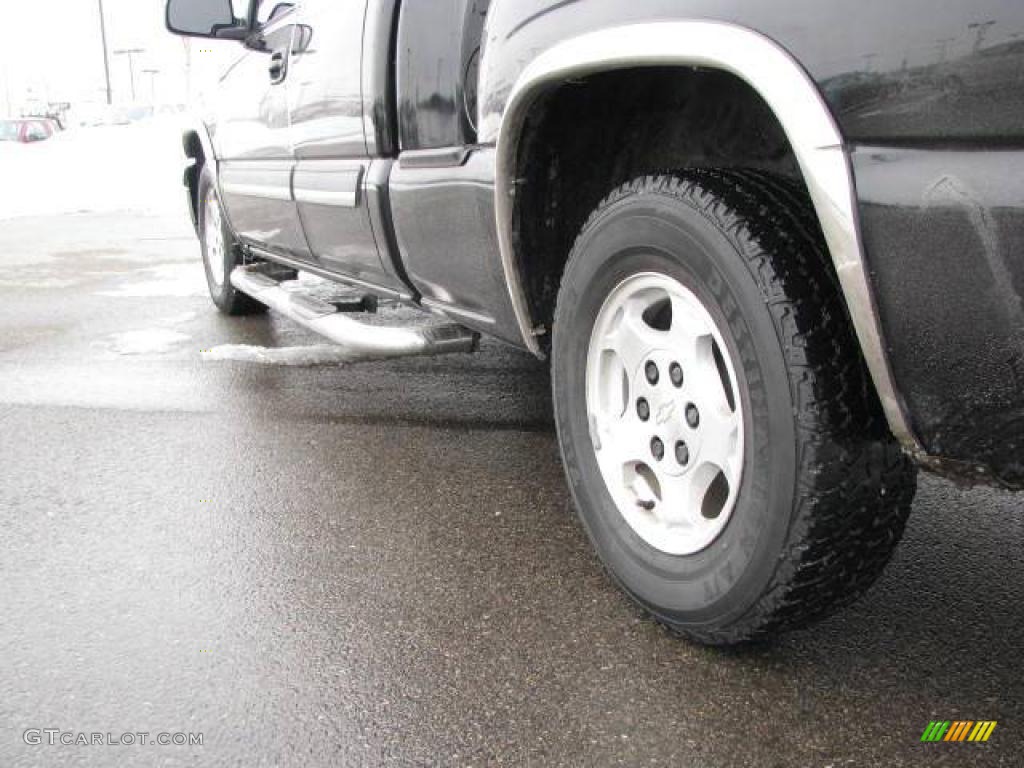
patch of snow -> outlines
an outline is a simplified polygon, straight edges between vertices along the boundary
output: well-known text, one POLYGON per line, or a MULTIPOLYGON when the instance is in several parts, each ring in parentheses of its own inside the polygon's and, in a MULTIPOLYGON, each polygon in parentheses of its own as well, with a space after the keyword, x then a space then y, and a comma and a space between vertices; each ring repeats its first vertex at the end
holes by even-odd
POLYGON ((282 289, 290 293, 301 293, 327 301, 337 298, 343 297, 346 293, 356 295, 354 290, 336 282, 327 280, 307 272, 300 271, 296 280, 283 281, 280 285, 282 289))
MULTIPOLYGON (((368 294, 366 290, 337 281, 324 278, 305 271, 298 271, 297 279, 280 282, 280 287, 285 291, 291 293, 300 293, 329 302, 340 300, 357 300, 368 294)), ((378 307, 384 309, 398 305, 396 300, 385 298, 378 298, 378 307)))
POLYGON ((0 219, 27 216, 88 211, 178 211, 187 217, 180 175, 185 160, 181 149, 179 121, 171 119, 156 119, 129 125, 73 129, 59 133, 49 140, 28 144, 4 142, 0 147, 0 165, 4 172, 4 184, 0 185, 0 219))
POLYGON ((162 326, 170 326, 186 324, 196 319, 198 316, 197 312, 187 311, 155 321, 162 326))
MULTIPOLYGON (((179 263, 187 262, 193 264, 199 261, 198 243, 195 236, 170 236, 162 238, 154 238, 138 237, 133 233, 126 235, 119 232, 125 242, 129 240, 132 247, 119 248, 115 247, 102 247, 87 252, 90 257, 99 261, 129 262, 141 264, 151 264, 157 261, 164 263, 174 262, 179 263)), ((55 256, 64 258, 80 255, 73 252, 57 252, 55 256)))
POLYGON ((177 346, 188 341, 190 337, 186 334, 164 328, 151 328, 124 332, 114 334, 97 344, 119 355, 164 354, 171 351, 177 346))
POLYGON ((201 264, 192 263, 170 264, 134 271, 148 275, 145 279, 108 290, 98 292, 98 295, 114 297, 186 297, 207 295, 208 290, 201 264))
POLYGON ((209 361, 235 361, 250 362, 268 365, 295 366, 336 365, 359 360, 360 356, 340 346, 327 344, 276 348, 249 345, 225 344, 201 351, 201 359, 209 361))
POLYGON ((0 287, 7 288, 41 289, 41 290, 69 288, 78 285, 82 280, 73 278, 47 277, 28 277, 21 279, 16 277, 12 278, 0 278, 0 287))

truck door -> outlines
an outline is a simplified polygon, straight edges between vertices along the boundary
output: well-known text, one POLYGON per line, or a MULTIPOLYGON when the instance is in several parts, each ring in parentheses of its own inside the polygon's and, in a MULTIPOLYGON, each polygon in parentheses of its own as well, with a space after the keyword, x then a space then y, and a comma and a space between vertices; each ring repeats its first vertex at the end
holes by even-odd
MULTIPOLYGON (((289 129, 287 96, 288 60, 294 28, 293 12, 283 12, 266 19, 260 34, 262 50, 247 49, 224 76, 217 91, 212 139, 220 161, 220 192, 232 227, 243 241, 292 258, 309 260, 309 250, 302 231, 296 206, 291 194, 291 178, 294 162, 289 129)), ((270 3, 263 3, 267 16, 271 14, 270 3)))
POLYGON ((299 215, 314 261, 322 268, 374 286, 395 288, 397 279, 382 266, 368 210, 366 185, 371 163, 364 132, 364 96, 361 85, 363 37, 367 0, 301 0, 296 10, 296 28, 290 57, 288 91, 291 139, 296 159, 292 188, 299 215))

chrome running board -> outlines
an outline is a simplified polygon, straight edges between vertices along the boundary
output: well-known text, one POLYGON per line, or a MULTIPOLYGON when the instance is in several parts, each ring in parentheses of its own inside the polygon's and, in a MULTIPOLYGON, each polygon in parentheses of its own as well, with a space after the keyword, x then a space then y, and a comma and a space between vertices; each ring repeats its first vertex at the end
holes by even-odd
POLYGON ((353 318, 351 312, 342 310, 337 306, 300 290, 286 290, 274 275, 282 270, 275 265, 266 262, 235 267, 230 276, 231 284, 237 289, 310 330, 351 351, 354 357, 363 357, 376 359, 420 355, 429 355, 476 351, 479 335, 457 324, 447 323, 419 327, 389 326, 365 323, 353 318))

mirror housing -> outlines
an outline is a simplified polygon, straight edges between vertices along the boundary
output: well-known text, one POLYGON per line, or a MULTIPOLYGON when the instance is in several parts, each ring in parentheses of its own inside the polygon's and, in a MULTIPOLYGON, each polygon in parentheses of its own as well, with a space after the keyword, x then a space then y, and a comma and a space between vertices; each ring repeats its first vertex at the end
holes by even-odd
POLYGON ((294 2, 278 2, 273 8, 270 14, 267 18, 266 25, 271 23, 281 16, 290 11, 294 8, 295 4, 294 2))
POLYGON ((231 0, 167 0, 165 18, 166 27, 172 33, 183 36, 237 40, 244 40, 250 33, 250 19, 237 19, 234 15, 231 0))

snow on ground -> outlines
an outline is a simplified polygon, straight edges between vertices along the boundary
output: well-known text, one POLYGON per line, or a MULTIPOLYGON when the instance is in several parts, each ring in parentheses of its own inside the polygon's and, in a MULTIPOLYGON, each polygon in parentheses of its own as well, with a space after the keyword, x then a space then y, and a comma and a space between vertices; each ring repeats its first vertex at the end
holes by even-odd
POLYGON ((58 277, 46 275, 35 278, 30 276, 25 277, 15 273, 14 277, 0 276, 0 288, 31 289, 42 289, 49 290, 73 287, 82 281, 76 277, 58 277))
POLYGON ((70 129, 44 141, 32 143, 0 142, 0 220, 24 216, 80 212, 132 211, 141 212, 179 212, 187 217, 182 184, 183 157, 181 146, 181 120, 175 116, 120 126, 102 126, 70 129))
POLYGON ((152 326, 110 334, 93 342, 93 347, 115 356, 163 355, 178 351, 184 343, 191 341, 192 336, 173 328, 192 322, 197 316, 195 312, 185 312, 155 320, 152 326))
POLYGON ((258 363, 268 365, 299 366, 327 365, 347 363, 359 359, 364 359, 340 346, 328 344, 276 348, 248 345, 224 344, 200 352, 202 359, 209 361, 234 361, 258 363))
POLYGON ((193 263, 168 264, 137 270, 127 274, 133 279, 113 289, 99 291, 98 295, 114 297, 186 297, 208 295, 208 290, 202 265, 197 258, 193 263))
POLYGON ((144 355, 151 354, 155 355, 164 354, 173 350, 179 345, 189 341, 190 337, 184 333, 164 328, 150 328, 119 333, 111 335, 104 345, 117 355, 144 355))

